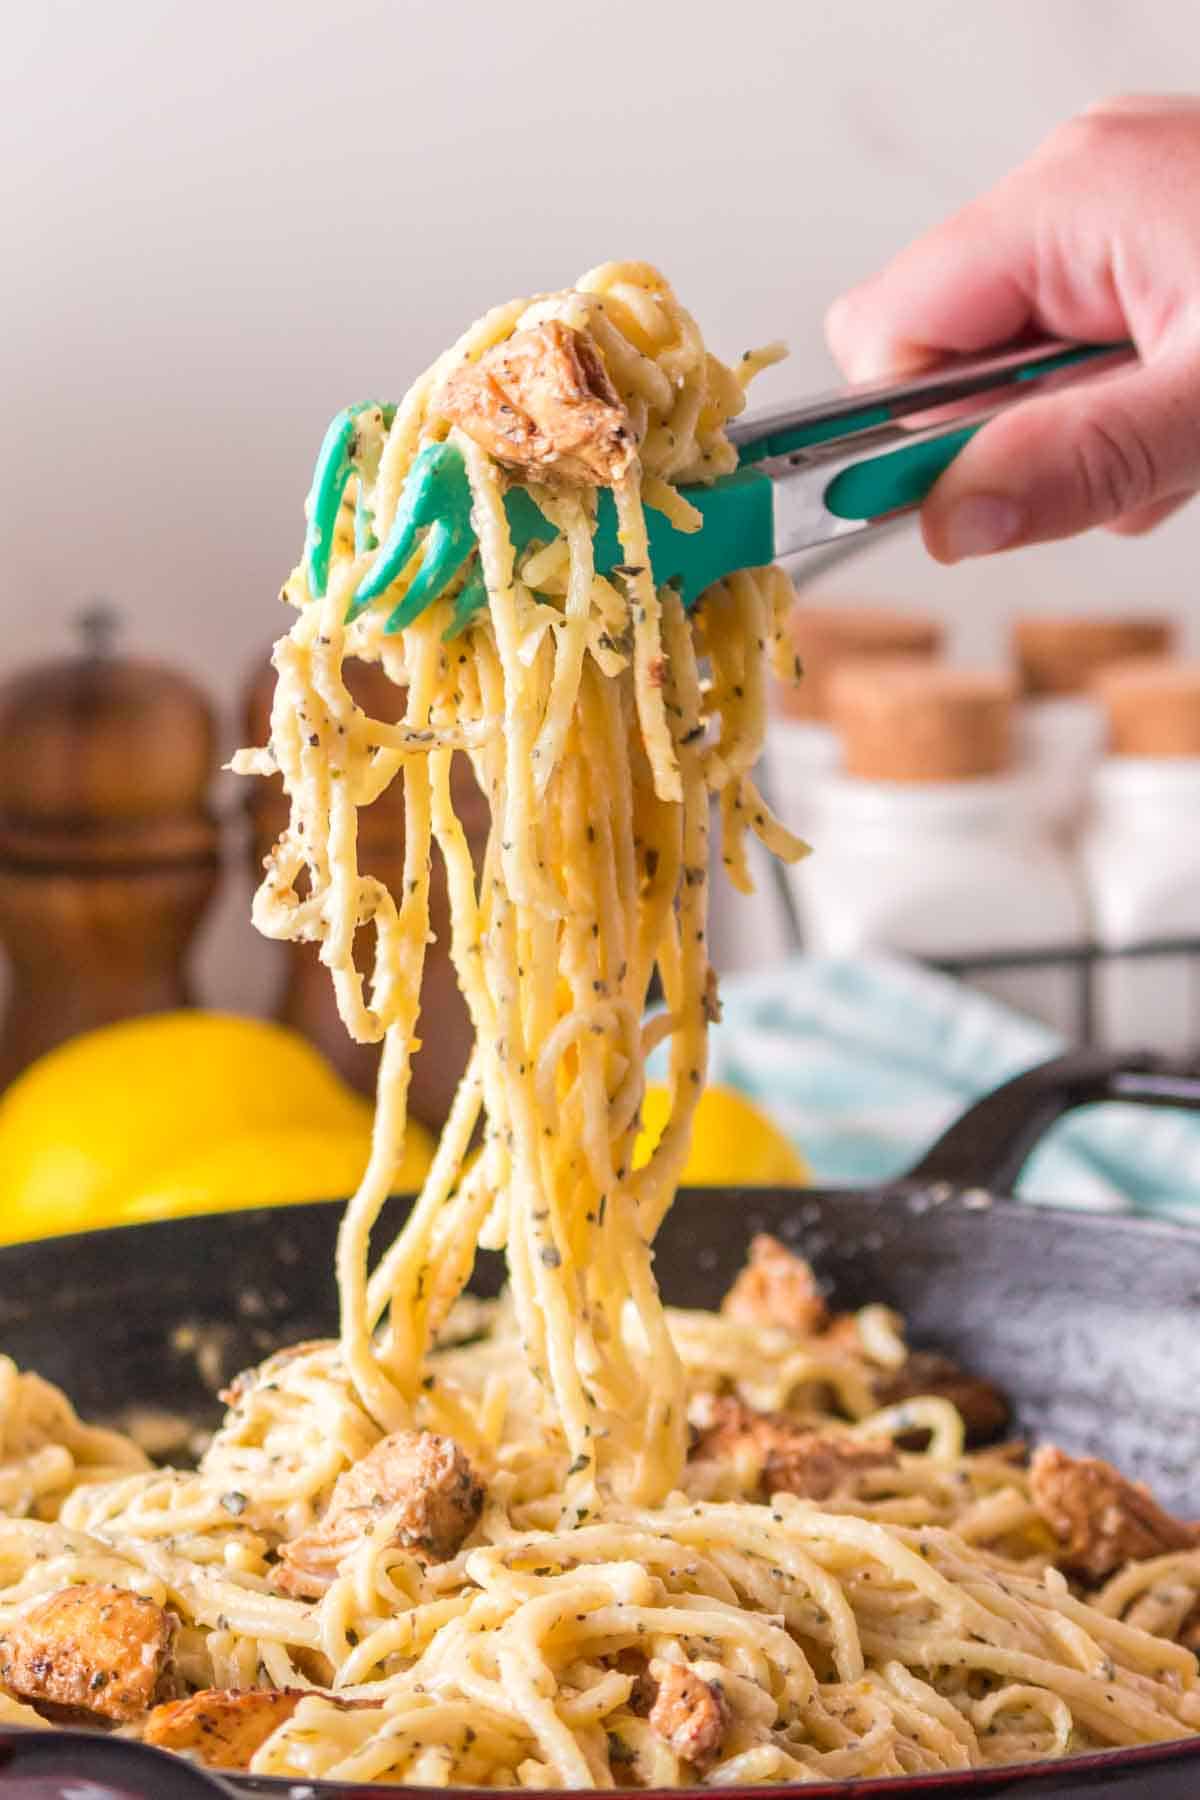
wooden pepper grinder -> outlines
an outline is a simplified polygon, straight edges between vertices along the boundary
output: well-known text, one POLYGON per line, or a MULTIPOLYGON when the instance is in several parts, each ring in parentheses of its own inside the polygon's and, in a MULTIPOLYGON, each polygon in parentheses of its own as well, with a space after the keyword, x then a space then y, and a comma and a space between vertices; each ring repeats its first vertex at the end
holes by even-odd
POLYGON ((81 653, 32 667, 0 685, 0 938, 10 963, 10 992, 0 1034, 0 1088, 36 1057, 79 1032, 132 1016, 191 1004, 185 957, 218 880, 217 826, 206 797, 214 766, 215 725, 206 699, 190 680, 163 665, 114 655, 115 615, 97 605, 80 616, 81 653))
MULTIPOLYGON (((431 929, 436 939, 426 954, 418 1033, 422 1047, 414 1060, 409 1104, 413 1116, 436 1132, 444 1123, 458 1082, 468 1060, 474 1032, 449 957, 450 921, 444 866, 435 845, 430 890, 431 929)), ((316 944, 288 943, 286 979, 276 1016, 308 1038, 356 1089, 373 1095, 381 1046, 354 1042, 338 1015, 329 971, 320 963, 316 944)), ((361 868, 399 894, 403 880, 404 844, 403 784, 399 778, 358 815, 358 851, 361 868)), ((279 776, 252 782, 246 803, 251 821, 255 879, 260 878, 262 862, 287 824, 288 805, 279 776)), ((358 705, 375 718, 394 724, 404 715, 405 695, 377 664, 348 659, 344 666, 345 683, 358 705)), ((488 808, 465 755, 455 754, 452 781, 453 798, 478 868, 488 828, 488 808)), ((265 744, 268 738, 276 672, 267 660, 252 680, 245 699, 246 743, 265 744)), ((372 950, 369 933, 363 933, 361 970, 366 971, 372 950)))

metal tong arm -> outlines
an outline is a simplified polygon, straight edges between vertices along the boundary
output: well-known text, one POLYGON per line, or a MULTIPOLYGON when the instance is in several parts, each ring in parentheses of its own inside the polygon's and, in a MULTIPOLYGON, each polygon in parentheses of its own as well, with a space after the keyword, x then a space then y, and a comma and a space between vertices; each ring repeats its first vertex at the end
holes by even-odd
POLYGON ((1130 361, 1136 353, 1128 342, 1095 345, 1046 339, 1030 345, 950 358, 934 367, 903 377, 836 388, 798 405, 793 403, 745 415, 728 426, 728 437, 738 447, 740 463, 749 463, 959 401, 998 387, 1026 382, 1078 365, 1130 361))
POLYGON ((1054 342, 977 357, 965 358, 897 382, 868 384, 795 407, 758 415, 732 428, 743 463, 771 479, 774 490, 775 555, 785 555, 865 528, 881 517, 918 506, 968 439, 988 421, 1035 394, 1122 366, 1136 358, 1130 344, 1085 346, 1054 342), (919 418, 934 412, 942 415, 922 425, 919 418))

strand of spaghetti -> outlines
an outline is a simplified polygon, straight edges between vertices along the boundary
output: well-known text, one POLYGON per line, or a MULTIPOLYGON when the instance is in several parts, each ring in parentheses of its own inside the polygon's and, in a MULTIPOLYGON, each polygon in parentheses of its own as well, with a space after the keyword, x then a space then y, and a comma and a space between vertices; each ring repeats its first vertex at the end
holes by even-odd
MULTIPOLYGON (((570 987, 573 1010, 566 1018, 583 1016, 616 985, 597 952, 602 937, 610 942, 617 934, 617 915, 608 916, 597 894, 594 876, 597 827, 589 812, 587 775, 577 752, 563 766, 559 785, 566 912, 560 954, 560 976, 570 987), (602 916, 606 927, 593 934, 602 916)), ((603 1034, 587 1031, 574 1034, 572 1081, 578 1119, 569 1141, 580 1145, 596 1198, 614 1186, 613 1146, 608 1127, 608 1096, 605 1078, 606 1040, 603 1034)))
POLYGON ((761 372, 785 359, 787 355, 787 347, 783 342, 777 340, 756 349, 744 352, 735 367, 735 376, 740 385, 744 388, 761 372))
POLYGON ((768 625, 766 596, 761 582, 748 572, 739 570, 730 577, 729 588, 739 615, 734 629, 742 645, 740 693, 735 696, 739 704, 739 723, 727 761, 729 772, 737 777, 746 774, 757 761, 762 750, 766 709, 765 661, 768 625))
POLYGON ((501 851, 506 889, 518 907, 539 905, 554 913, 559 903, 534 850, 536 749, 540 717, 529 704, 529 683, 523 680, 519 652, 518 597, 513 554, 499 480, 494 465, 474 441, 456 429, 453 438, 463 452, 474 500, 473 516, 487 588, 489 611, 503 674, 505 758, 501 851))
POLYGON ((1059 1695, 1069 1704, 1074 1719, 1087 1725, 1102 1744, 1164 1743, 1179 1736, 1179 1718, 1166 1710, 1146 1703, 1130 1692, 1127 1685, 1100 1681, 1042 1657, 952 1637, 938 1638, 938 1662, 1007 1676, 1059 1695))
MULTIPOLYGON (((411 1217, 415 1217, 426 1206, 435 1213, 444 1207, 461 1172, 469 1144, 479 1118, 483 1097, 477 1050, 472 1056, 457 1089, 429 1172, 411 1217)), ((367 1312, 373 1330, 390 1304, 394 1305, 398 1291, 398 1266, 408 1252, 402 1236, 395 1239, 370 1275, 367 1288, 367 1312)))
MULTIPOLYGON (((1069 1753, 1074 1727, 1071 1711, 1061 1696, 1047 1693, 1028 1684, 1009 1683, 974 1703, 972 1711, 975 1724, 985 1732, 995 1732, 998 1713, 1019 1707, 1043 1713, 1050 1731, 1050 1741, 1047 1746, 1037 1742, 1031 1746, 1030 1754, 1047 1758, 1064 1756, 1069 1753)), ((1009 1760, 1016 1760, 1022 1752, 1017 1748, 1009 1760)))
POLYGON ((652 576, 648 538, 640 491, 640 471, 635 467, 614 489, 619 539, 626 566, 634 640, 633 660, 639 727, 658 796, 666 802, 681 802, 683 793, 673 742, 664 707, 663 689, 666 673, 661 633, 662 604, 652 576))
POLYGON ((560 760, 577 705, 590 616, 594 563, 590 520, 580 502, 545 498, 542 505, 549 519, 559 527, 569 551, 569 578, 562 624, 557 631, 554 673, 547 708, 531 755, 535 765, 534 798, 543 801, 549 781, 560 760))
POLYGON ((593 868, 600 914, 610 922, 611 938, 602 943, 608 980, 615 983, 623 1000, 640 1011, 645 1001, 646 987, 633 960, 640 903, 634 820, 634 777, 629 748, 633 726, 625 702, 629 687, 600 679, 594 670, 586 672, 582 690, 581 737, 595 748, 584 759, 591 816, 598 822, 593 868))
MULTIPOLYGON (((368 1406, 384 1428, 393 1429, 407 1420, 411 1384, 398 1387, 394 1378, 385 1373, 372 1344, 367 1285, 370 1233, 390 1192, 403 1150, 407 1121, 407 1096, 420 995, 424 950, 429 934, 431 800, 428 762, 410 764, 405 775, 405 810, 404 891, 395 933, 396 968, 381 998, 393 1013, 385 1037, 370 1160, 359 1189, 348 1204, 339 1231, 336 1259, 341 1315, 341 1337, 346 1366, 368 1406)), ((405 721, 420 729, 428 724, 440 647, 426 620, 424 629, 414 628, 407 646, 409 673, 405 721)), ((352 970, 352 943, 345 952, 352 970)))
POLYGON ((673 704, 678 712, 676 750, 683 787, 681 884, 678 892, 677 967, 663 970, 668 1008, 679 1022, 670 1042, 670 1115, 650 1158, 633 1180, 640 1229, 648 1240, 652 1240, 677 1188, 690 1143, 691 1125, 705 1079, 707 1060, 705 998, 709 989, 707 943, 707 883, 708 805, 701 750, 695 734, 701 711, 700 683, 690 634, 678 595, 665 591, 663 611, 673 704))
POLYGON ((885 1664, 884 1672, 892 1691, 887 1698, 893 1724, 899 1723, 909 1732, 914 1740, 932 1753, 936 1767, 947 1769, 969 1768, 977 1757, 978 1744, 966 1723, 953 1707, 945 1708, 950 1718, 943 1715, 940 1699, 932 1688, 916 1679, 900 1663, 885 1664))
MULTIPOLYGON (((430 1302, 436 1285, 446 1311, 460 1289, 446 1295, 446 1268, 433 1251, 434 1232, 458 1179, 482 1105, 482 1087, 475 1055, 461 1080, 432 1165, 403 1230, 374 1269, 367 1284, 366 1315, 372 1329, 376 1328, 385 1309, 391 1310, 386 1358, 398 1382, 412 1399, 412 1373, 417 1370, 438 1321, 430 1315, 430 1302)), ((464 1286, 469 1265, 459 1286, 464 1286)))

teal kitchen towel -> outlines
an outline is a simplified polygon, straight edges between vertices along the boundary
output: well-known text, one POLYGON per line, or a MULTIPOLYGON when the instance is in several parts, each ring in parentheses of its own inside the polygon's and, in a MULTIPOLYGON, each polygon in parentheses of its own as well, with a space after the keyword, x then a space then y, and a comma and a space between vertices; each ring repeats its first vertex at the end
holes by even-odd
MULTIPOLYGON (((902 1175, 971 1102, 1017 1073, 1060 1052, 1066 1046, 1050 1029, 1014 1013, 977 990, 901 959, 881 956, 850 960, 803 957, 721 982, 724 1018, 712 1033, 710 1079, 735 1087, 766 1107, 802 1150, 820 1185, 868 1185, 902 1175)), ((1018 1189, 1023 1199, 1110 1211, 1131 1210, 1200 1221, 1200 1114, 1113 1104, 1084 1110, 1060 1122, 1030 1159, 1018 1189)))

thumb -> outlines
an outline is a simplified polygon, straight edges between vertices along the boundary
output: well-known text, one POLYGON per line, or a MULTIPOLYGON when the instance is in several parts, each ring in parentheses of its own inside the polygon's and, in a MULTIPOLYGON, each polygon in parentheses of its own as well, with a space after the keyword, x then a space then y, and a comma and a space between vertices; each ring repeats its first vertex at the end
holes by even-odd
POLYGON ((967 444, 928 496, 921 515, 926 544, 936 559, 949 563, 1003 549, 1061 538, 1152 509, 1200 486, 1200 349, 1190 344, 1159 352, 1151 363, 1030 400, 989 423, 967 444))

